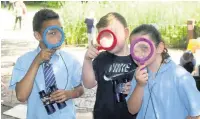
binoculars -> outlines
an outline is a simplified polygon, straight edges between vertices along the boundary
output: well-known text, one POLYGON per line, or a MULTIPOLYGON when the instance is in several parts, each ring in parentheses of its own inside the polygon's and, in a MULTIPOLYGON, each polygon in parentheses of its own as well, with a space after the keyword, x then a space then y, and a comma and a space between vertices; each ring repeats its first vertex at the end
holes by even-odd
MULTIPOLYGON (((40 98, 41 99, 46 110, 48 114, 48 115, 53 114, 56 110, 54 106, 52 105, 56 102, 54 101, 50 101, 50 94, 59 89, 56 87, 58 86, 54 85, 50 87, 50 92, 49 93, 45 93, 45 91, 43 90, 39 92, 40 98)), ((58 109, 64 109, 62 108, 66 107, 66 103, 64 102, 60 103, 56 103, 58 107, 58 109)))
POLYGON ((113 85, 113 89, 115 96, 114 94, 117 103, 124 102, 126 101, 125 96, 126 98, 127 94, 123 94, 125 83, 129 82, 131 80, 125 79, 121 80, 123 81, 116 80, 112 80, 113 85))

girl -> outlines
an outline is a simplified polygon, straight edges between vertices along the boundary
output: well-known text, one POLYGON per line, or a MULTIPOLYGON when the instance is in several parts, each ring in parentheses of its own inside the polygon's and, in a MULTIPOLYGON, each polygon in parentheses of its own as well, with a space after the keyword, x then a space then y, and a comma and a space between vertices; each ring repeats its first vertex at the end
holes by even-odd
POLYGON ((170 58, 165 47, 165 45, 161 38, 161 36, 159 32, 154 26, 145 24, 140 26, 133 30, 129 38, 132 40, 138 39, 136 38, 141 37, 149 39, 153 42, 154 46, 154 52, 151 58, 143 65, 138 67, 132 81, 132 85, 131 90, 128 97, 128 108, 130 113, 134 114, 138 112, 137 119, 186 119, 187 116, 191 116, 194 119, 200 119, 200 92, 197 90, 195 81, 191 74, 184 69, 180 66, 176 65, 170 58), (147 70, 142 70, 145 66, 147 70))

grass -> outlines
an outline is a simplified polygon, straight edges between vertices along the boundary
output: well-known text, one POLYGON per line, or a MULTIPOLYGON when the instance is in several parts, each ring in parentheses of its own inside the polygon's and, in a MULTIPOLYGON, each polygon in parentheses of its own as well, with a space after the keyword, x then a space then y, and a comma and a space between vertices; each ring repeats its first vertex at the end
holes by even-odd
POLYGON ((98 21, 101 17, 109 12, 117 12, 123 15, 126 19, 130 30, 141 24, 148 23, 155 23, 158 25, 161 32, 163 36, 165 41, 172 47, 183 47, 187 31, 186 28, 187 28, 186 24, 188 19, 193 18, 200 21, 200 2, 142 2, 134 1, 120 2, 116 1, 114 2, 90 2, 86 3, 76 2, 65 2, 65 6, 58 10, 63 19, 65 30, 67 43, 74 44, 87 43, 86 25, 84 24, 84 20, 87 15, 91 9, 95 11, 95 16, 98 21))

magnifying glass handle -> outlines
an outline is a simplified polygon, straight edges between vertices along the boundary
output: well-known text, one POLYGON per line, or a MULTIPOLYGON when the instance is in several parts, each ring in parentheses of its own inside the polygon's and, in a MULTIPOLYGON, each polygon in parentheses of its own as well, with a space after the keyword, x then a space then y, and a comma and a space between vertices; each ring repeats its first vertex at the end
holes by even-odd
MULTIPOLYGON (((144 62, 141 62, 140 65, 144 65, 144 62)), ((145 67, 140 70, 146 70, 146 67, 145 67)))
POLYGON ((140 70, 146 70, 146 67, 145 67, 140 70))

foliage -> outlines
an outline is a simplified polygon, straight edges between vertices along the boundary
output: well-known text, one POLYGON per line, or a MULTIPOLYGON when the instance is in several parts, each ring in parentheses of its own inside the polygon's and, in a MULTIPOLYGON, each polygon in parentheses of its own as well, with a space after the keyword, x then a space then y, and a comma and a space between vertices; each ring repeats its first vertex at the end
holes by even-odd
MULTIPOLYGON (((64 28, 66 35, 66 40, 68 44, 80 44, 87 43, 87 37, 86 26, 84 22, 85 17, 88 15, 89 11, 94 10, 96 19, 99 20, 101 17, 109 12, 117 12, 123 15, 127 20, 130 31, 137 26, 141 24, 147 23, 148 24, 153 23, 157 24, 164 40, 169 47, 174 47, 179 48, 184 47, 186 39, 187 32, 187 28, 186 24, 188 19, 193 18, 199 21, 200 17, 200 2, 143 2, 133 1, 121 2, 117 1, 113 2, 108 1, 100 2, 72 2, 66 1, 68 2, 63 3, 63 7, 59 10, 61 16, 64 24, 64 28)), ((200 26, 200 22, 198 22, 198 26, 200 26)))

